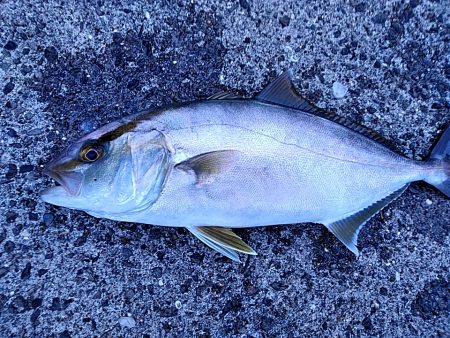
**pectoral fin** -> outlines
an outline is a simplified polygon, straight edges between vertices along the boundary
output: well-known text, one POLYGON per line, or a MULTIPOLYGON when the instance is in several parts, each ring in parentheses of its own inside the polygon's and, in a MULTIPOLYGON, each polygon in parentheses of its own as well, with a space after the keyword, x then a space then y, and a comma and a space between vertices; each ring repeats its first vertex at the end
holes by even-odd
POLYGON ((364 224, 374 215, 380 211, 391 202, 403 193, 409 185, 407 185, 369 206, 343 219, 333 222, 329 224, 325 224, 329 230, 357 256, 359 256, 359 251, 356 246, 359 233, 364 224))
POLYGON ((198 183, 203 183, 211 181, 216 175, 219 175, 231 168, 234 163, 238 160, 240 152, 235 150, 222 150, 220 151, 216 151, 205 153, 195 156, 176 165, 175 168, 187 171, 192 170, 196 173, 198 183))
POLYGON ((210 247, 236 262, 240 262, 237 252, 240 252, 251 255, 256 255, 256 252, 249 246, 238 236, 229 229, 221 227, 211 227, 204 226, 200 227, 188 227, 187 229, 197 237, 197 238, 210 247))

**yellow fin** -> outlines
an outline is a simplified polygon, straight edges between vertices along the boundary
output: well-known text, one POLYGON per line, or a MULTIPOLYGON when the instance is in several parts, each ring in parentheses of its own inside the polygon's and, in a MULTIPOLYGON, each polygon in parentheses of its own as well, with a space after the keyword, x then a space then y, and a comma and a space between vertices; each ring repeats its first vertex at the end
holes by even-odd
POLYGON ((215 176, 226 171, 238 160, 240 152, 235 150, 222 150, 220 151, 216 151, 200 154, 184 161, 176 165, 175 168, 180 169, 185 171, 192 170, 194 171, 197 177, 197 183, 203 183, 208 182, 215 176))
POLYGON ((214 227, 202 226, 200 227, 188 227, 188 230, 204 243, 214 249, 221 253, 227 257, 235 261, 239 262, 239 258, 236 253, 236 251, 251 255, 258 255, 255 251, 238 236, 229 229, 221 227, 214 227))

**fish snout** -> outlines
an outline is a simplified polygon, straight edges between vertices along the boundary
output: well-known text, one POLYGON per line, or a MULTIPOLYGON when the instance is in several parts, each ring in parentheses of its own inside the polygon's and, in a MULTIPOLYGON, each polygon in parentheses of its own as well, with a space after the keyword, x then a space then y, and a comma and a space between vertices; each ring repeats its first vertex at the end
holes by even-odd
POLYGON ((61 163, 57 160, 53 160, 48 162, 44 168, 43 173, 53 179, 65 189, 68 194, 72 196, 76 196, 80 194, 82 184, 83 180, 83 174, 77 170, 66 165, 61 163))
POLYGON ((56 174, 57 170, 57 164, 55 160, 51 160, 53 161, 48 162, 45 166, 43 170, 43 174, 44 174, 53 178, 55 172, 56 174))

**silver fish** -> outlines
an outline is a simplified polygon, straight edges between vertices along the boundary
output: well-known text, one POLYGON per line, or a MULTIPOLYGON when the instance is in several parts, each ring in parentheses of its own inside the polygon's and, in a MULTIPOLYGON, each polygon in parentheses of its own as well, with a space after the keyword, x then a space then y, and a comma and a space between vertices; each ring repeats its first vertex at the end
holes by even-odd
POLYGON ((104 126, 70 145, 62 154, 47 165, 44 171, 61 184, 43 191, 42 198, 45 202, 69 208, 82 210, 93 216, 128 222, 136 222, 164 226, 185 227, 207 245, 234 260, 239 261, 238 252, 255 255, 255 251, 228 228, 251 227, 309 222, 323 224, 355 254, 359 254, 356 244, 359 231, 369 219, 402 193, 411 182, 422 180, 432 184, 450 198, 450 128, 446 129, 427 161, 415 161, 399 155, 379 142, 380 138, 364 128, 345 121, 322 111, 298 95, 291 81, 290 71, 279 76, 254 99, 243 99, 231 94, 221 93, 203 101, 162 108, 130 116, 104 126))

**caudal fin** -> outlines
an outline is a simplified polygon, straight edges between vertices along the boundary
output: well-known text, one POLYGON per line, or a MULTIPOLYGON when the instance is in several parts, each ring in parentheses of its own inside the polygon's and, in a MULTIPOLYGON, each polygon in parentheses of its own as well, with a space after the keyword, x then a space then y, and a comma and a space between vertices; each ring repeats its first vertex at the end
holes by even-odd
POLYGON ((434 186, 438 189, 448 197, 450 198, 450 125, 444 132, 433 149, 430 156, 429 160, 440 164, 443 168, 442 172, 441 172, 425 180, 434 186))

